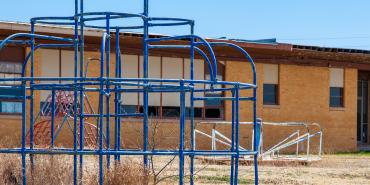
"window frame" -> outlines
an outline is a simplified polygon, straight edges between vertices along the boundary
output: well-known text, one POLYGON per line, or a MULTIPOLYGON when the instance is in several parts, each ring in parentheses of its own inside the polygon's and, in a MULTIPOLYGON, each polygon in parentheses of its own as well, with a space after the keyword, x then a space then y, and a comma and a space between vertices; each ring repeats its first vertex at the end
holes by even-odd
MULTIPOLYGON (((23 47, 17 47, 12 46, 4 48, 1 52, 0 50, 0 63, 9 65, 13 64, 14 66, 14 71, 12 72, 4 71, 0 72, 0 74, 8 75, 21 76, 21 68, 25 57, 25 53, 26 49, 23 47), (20 65, 17 68, 16 65, 20 65), (20 69, 16 69, 20 67, 20 69)), ((0 97, 0 115, 21 115, 23 111, 15 112, 3 112, 2 110, 2 106, 3 102, 11 103, 15 103, 18 104, 22 102, 22 100, 18 98, 4 98, 0 97)), ((0 85, 11 86, 19 86, 20 84, 21 83, 8 84, 7 85, 5 81, 4 83, 0 85)))
POLYGON ((343 108, 344 106, 344 88, 342 87, 330 87, 330 93, 329 102, 329 106, 332 108, 343 108), (332 90, 334 90, 334 88, 337 89, 339 89, 339 94, 341 95, 337 96, 332 96, 332 90), (338 99, 339 99, 339 105, 333 104, 331 103, 333 103, 332 100, 333 98, 338 99))
MULTIPOLYGON (((280 64, 262 64, 265 65, 276 65, 277 67, 277 84, 267 83, 265 83, 265 79, 263 79, 262 92, 263 90, 262 94, 263 102, 262 102, 264 106, 279 106, 280 104, 280 64), (265 102, 265 85, 275 85, 275 103, 269 103, 265 102)), ((263 71, 264 73, 266 72, 264 71, 263 71)))
MULTIPOLYGON (((279 105, 279 84, 263 84, 263 105, 268 105, 266 106, 273 105, 271 106, 278 105, 279 105), (267 93, 266 90, 265 85, 271 85, 275 86, 274 88, 274 92, 273 94, 276 96, 274 98, 275 102, 271 103, 270 102, 266 102, 265 97, 265 93, 267 93)), ((268 93, 268 94, 272 94, 272 93, 268 93)))
MULTIPOLYGON (((209 119, 213 120, 215 119, 220 120, 224 120, 225 118, 225 104, 223 100, 220 106, 206 106, 206 104, 204 100, 203 102, 203 106, 199 107, 194 107, 195 111, 194 119, 201 120, 205 120, 209 119), (220 117, 218 118, 208 118, 206 117, 206 113, 207 109, 214 109, 216 108, 220 110, 220 117)), ((153 106, 149 105, 148 107, 155 107, 158 111, 158 115, 154 116, 159 118, 160 119, 179 119, 179 117, 175 116, 166 116, 165 113, 165 109, 168 108, 181 108, 178 106, 167 106, 163 105, 163 93, 161 93, 160 98, 161 100, 161 104, 157 106, 153 106)), ((142 113, 142 105, 140 102, 140 93, 138 93, 138 98, 137 103, 136 105, 130 104, 122 104, 120 105, 122 110, 124 110, 124 106, 128 106, 129 107, 134 106, 138 107, 137 108, 135 113, 142 113)), ((219 74, 217 74, 223 78, 220 80, 224 80, 225 76, 225 66, 224 68, 225 63, 219 62, 219 74)), ((138 60, 134 62, 137 62, 138 66, 138 77, 140 77, 141 72, 139 72, 143 69, 141 69, 140 59, 141 55, 136 55, 138 60)), ((164 56, 160 56, 161 63, 160 68, 161 78, 163 78, 163 68, 164 70, 163 61, 164 56)), ((182 57, 181 56, 183 66, 182 69, 183 69, 182 73, 183 78, 185 78, 185 66, 184 68, 186 58, 182 57)), ((204 63, 204 69, 203 76, 204 74, 204 79, 206 79, 207 71, 208 67, 206 63, 204 63)), ((189 105, 187 105, 186 110, 186 117, 188 117, 190 113, 190 109, 189 105)), ((224 96, 224 93, 220 93, 220 96, 224 96)), ((205 96, 205 93, 202 95, 205 96)), ((180 113, 180 111, 177 112, 180 113)))
POLYGON ((345 108, 345 68, 335 67, 331 68, 329 68, 329 100, 329 108, 338 109, 345 108), (343 82, 341 83, 343 84, 342 87, 332 87, 331 84, 331 71, 330 69, 342 69, 342 78, 343 82), (338 96, 332 97, 332 88, 339 88, 341 93, 341 96, 338 96), (340 104, 339 106, 333 105, 332 104, 332 98, 337 98, 339 97, 340 104))

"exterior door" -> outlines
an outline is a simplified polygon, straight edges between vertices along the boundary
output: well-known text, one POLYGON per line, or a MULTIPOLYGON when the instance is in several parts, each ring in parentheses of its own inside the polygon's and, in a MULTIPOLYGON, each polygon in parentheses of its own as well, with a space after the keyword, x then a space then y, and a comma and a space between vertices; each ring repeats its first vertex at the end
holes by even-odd
POLYGON ((357 128, 357 141, 362 144, 368 142, 368 80, 361 80, 361 78, 358 82, 358 101, 357 128))

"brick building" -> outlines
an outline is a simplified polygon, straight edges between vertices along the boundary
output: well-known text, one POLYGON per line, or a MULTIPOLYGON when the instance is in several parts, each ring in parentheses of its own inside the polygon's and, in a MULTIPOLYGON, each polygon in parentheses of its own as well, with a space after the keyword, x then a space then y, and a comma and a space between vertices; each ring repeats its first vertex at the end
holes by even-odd
MULTIPOLYGON (((363 146, 370 145, 370 136, 368 126, 369 103, 370 51, 360 50, 316 47, 258 41, 259 42, 238 41, 232 41, 247 50, 256 62, 258 81, 258 116, 266 121, 277 122, 316 122, 321 124, 324 134, 324 148, 325 152, 354 151, 363 146)), ((176 132, 180 101, 177 94, 151 94, 149 98, 149 112, 151 119, 160 123, 163 127, 158 137, 165 136, 162 140, 162 146, 170 146, 177 143, 176 137, 168 137, 170 130, 176 132)), ((153 78, 167 78, 176 79, 189 78, 188 51, 174 50, 154 50, 150 52, 149 76, 153 78)), ((35 76, 46 77, 73 77, 73 51, 65 49, 40 49, 35 56, 35 76)), ((216 49, 219 70, 217 79, 229 81, 251 82, 250 67, 241 55, 227 48, 220 47, 216 49)), ((15 98, 8 98, 17 95, 17 92, 0 89, 0 136, 16 137, 20 134, 21 122, 21 103, 15 98)), ((226 135, 230 134, 227 124, 212 125, 211 121, 231 120, 230 110, 231 106, 230 102, 214 101, 196 102, 195 115, 198 123, 197 127, 206 131, 216 127, 226 135), (200 123, 206 121, 210 123, 200 123)), ((142 55, 141 34, 131 33, 122 34, 122 42, 123 76, 129 78, 141 77, 142 55)), ((1 78, 20 76, 23 61, 27 52, 31 48, 10 46, 0 52, 0 72, 1 78)), ((90 60, 87 77, 98 77, 99 64, 93 60, 100 57, 99 48, 100 37, 102 32, 98 30, 89 30, 86 34, 86 47, 85 58, 90 60)), ((122 132, 124 136, 123 143, 128 147, 134 147, 135 142, 141 142, 135 127, 141 127, 140 120, 133 118, 123 120, 122 132)), ((29 32, 29 25, 19 23, 1 22, 0 27, 0 35, 1 39, 18 32, 29 32)), ((141 111, 142 97, 137 94, 125 95, 121 106, 126 113, 141 111)), ((287 129, 265 128, 265 146, 271 145, 280 138, 286 136, 287 129)), ((61 36, 71 36, 73 31, 69 28, 38 26, 36 32, 61 36)), ((207 69, 198 55, 195 68, 195 79, 205 79, 209 77, 207 69)), ((36 113, 51 92, 35 93, 36 113)), ((243 102, 241 106, 241 118, 244 122, 251 112, 251 106, 243 102)), ((60 136, 60 142, 64 145, 70 143, 71 133, 64 131, 60 136)), ((98 97, 93 94, 88 94, 92 106, 97 110, 98 97)), ((206 148, 210 146, 209 141, 200 141, 198 146, 206 148)), ((242 145, 249 146, 250 142, 247 135, 243 140, 242 145)), ((249 127, 242 125, 241 130, 247 134, 249 127)), ((209 93, 205 96, 212 96, 216 94, 209 93)), ((153 38, 161 35, 152 35, 153 38)))

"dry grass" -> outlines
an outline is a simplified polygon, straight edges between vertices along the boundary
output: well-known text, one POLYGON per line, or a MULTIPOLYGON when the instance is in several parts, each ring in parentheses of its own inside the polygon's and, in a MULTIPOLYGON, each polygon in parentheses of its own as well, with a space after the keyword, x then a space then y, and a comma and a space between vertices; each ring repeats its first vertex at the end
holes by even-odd
MULTIPOLYGON (((57 156, 36 156, 34 159, 35 167, 31 170, 28 159, 27 172, 27 182, 34 185, 69 185, 73 183, 72 173, 73 169, 71 157, 57 156)), ((150 174, 143 168, 141 164, 129 160, 113 166, 109 171, 105 169, 104 178, 104 183, 108 185, 147 185, 151 179, 150 174)), ((18 185, 22 184, 21 159, 18 155, 1 155, 0 162, 0 185, 18 185)), ((85 168, 83 179, 84 184, 93 185, 98 185, 98 177, 97 170, 95 165, 85 168)), ((98 160, 89 160, 85 162, 96 164, 98 160)))
MULTIPOLYGON (((108 185, 131 185, 135 184, 140 185, 145 185, 149 184, 150 179, 150 175, 147 170, 143 167, 143 165, 133 161, 129 160, 128 161, 122 162, 118 164, 113 165, 109 171, 108 173, 107 169, 104 174, 104 183, 108 185)), ((98 175, 96 174, 91 174, 91 172, 83 179, 86 179, 84 183, 85 184, 94 185, 98 185, 98 175)))
MULTIPOLYGON (((314 163, 310 165, 278 166, 266 165, 259 167, 259 175, 260 184, 267 185, 331 185, 335 184, 342 185, 370 185, 370 155, 356 154, 347 154, 345 155, 326 155, 321 162, 314 163)), ((225 166, 215 165, 210 165, 206 168, 198 175, 197 184, 208 185, 225 185, 229 184, 229 168, 225 166)), ((239 172, 239 184, 253 184, 253 166, 241 166, 239 172)))
MULTIPOLYGON (((37 156, 34 158, 35 166, 31 171, 30 165, 28 165, 27 172, 27 182, 31 182, 36 185, 42 185, 69 184, 73 184, 72 180, 69 173, 71 167, 65 157, 47 156, 37 156)), ((21 166, 21 158, 17 155, 3 155, 0 161, 1 165, 0 170, 1 177, 0 184, 9 185, 17 185, 22 183, 21 166)))
MULTIPOLYGON (((260 166, 260 184, 269 185, 323 185, 327 184, 356 185, 369 184, 370 180, 370 155, 356 154, 347 154, 343 155, 325 155, 323 161, 309 165, 303 166, 299 165, 289 166, 272 166, 270 165, 260 166)), ((72 157, 68 156, 35 156, 35 167, 32 175, 28 164, 27 173, 27 181, 31 182, 35 185, 49 185, 53 184, 67 185, 72 184, 72 157)), ((106 169, 104 175, 105 184, 112 185, 140 185, 153 184, 153 176, 146 170, 142 166, 141 162, 136 162, 138 158, 126 158, 118 165, 113 165, 109 172, 106 169)), ((197 170, 202 169, 196 176, 196 184, 205 185, 214 185, 229 184, 229 165, 209 165, 201 164, 198 160, 197 165, 197 170)), ((16 185, 21 184, 21 161, 19 155, 8 155, 2 154, 0 157, 0 184, 9 185, 16 185)), ((83 180, 84 184, 93 185, 98 184, 97 161, 95 157, 85 157, 85 163, 84 176, 83 180)), ((240 166, 239 175, 239 184, 253 184, 253 170, 252 166, 240 166)), ((177 167, 178 161, 174 161, 165 174, 177 174, 177 167)), ((178 184, 178 177, 173 176, 160 183, 163 184, 178 184)), ((159 166, 166 163, 169 159, 165 157, 156 160, 159 166)))

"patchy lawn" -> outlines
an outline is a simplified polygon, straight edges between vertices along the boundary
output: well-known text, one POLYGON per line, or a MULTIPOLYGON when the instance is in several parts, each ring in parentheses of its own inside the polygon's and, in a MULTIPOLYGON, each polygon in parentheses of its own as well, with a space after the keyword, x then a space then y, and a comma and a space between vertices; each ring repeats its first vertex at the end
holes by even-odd
MULTIPOLYGON (((322 161, 304 166, 269 166, 265 165, 259 167, 260 180, 260 184, 265 185, 265 184, 298 185, 370 185, 370 153, 344 153, 346 154, 326 155, 324 156, 322 161)), ((225 166, 210 165, 201 172, 197 178, 197 184, 229 184, 229 168, 225 166)), ((253 168, 250 166, 241 166, 239 171, 240 175, 239 184, 254 184, 253 175, 253 168)))

